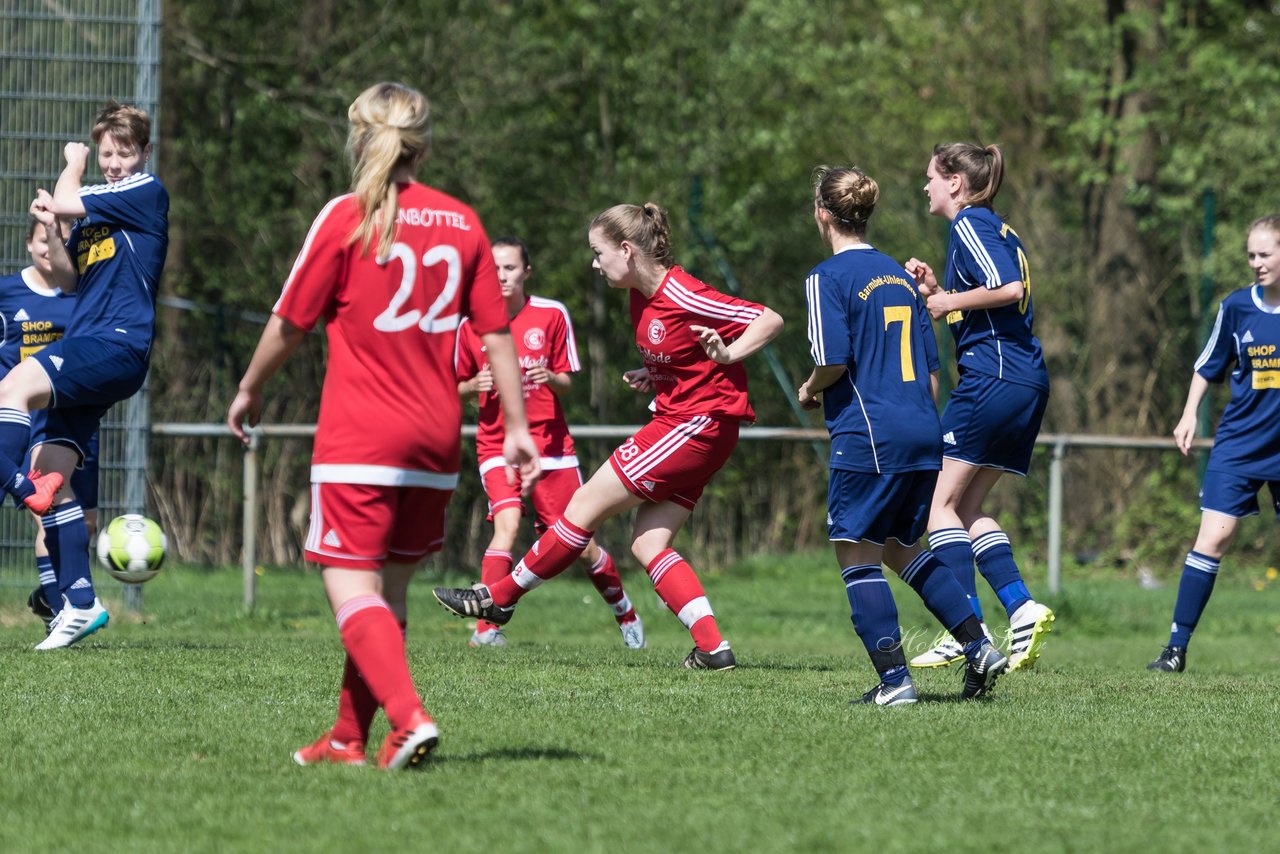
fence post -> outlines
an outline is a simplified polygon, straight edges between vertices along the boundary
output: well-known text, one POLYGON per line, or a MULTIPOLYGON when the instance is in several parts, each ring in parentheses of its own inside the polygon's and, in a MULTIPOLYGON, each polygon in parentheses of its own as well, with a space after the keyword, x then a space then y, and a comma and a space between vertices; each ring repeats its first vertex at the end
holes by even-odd
POLYGON ((1058 437, 1053 443, 1051 456, 1049 494, 1048 573, 1048 587, 1050 594, 1057 595, 1061 590, 1062 509, 1063 495, 1063 483, 1062 462, 1065 455, 1066 440, 1058 437))
POLYGON ((258 495, 258 450, 261 440, 261 434, 256 428, 249 433, 250 440, 245 450, 243 461, 243 511, 242 532, 243 536, 242 555, 243 589, 243 605, 246 612, 250 613, 254 610, 256 599, 256 526, 258 495))

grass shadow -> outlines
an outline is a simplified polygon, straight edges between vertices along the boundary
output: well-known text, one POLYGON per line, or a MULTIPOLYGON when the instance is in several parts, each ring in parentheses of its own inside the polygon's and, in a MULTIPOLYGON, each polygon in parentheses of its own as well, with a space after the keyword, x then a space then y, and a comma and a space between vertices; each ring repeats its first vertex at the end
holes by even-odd
POLYGON ((472 763, 490 761, 540 761, 544 760, 567 761, 592 761, 602 759, 601 755, 557 748, 525 747, 527 748, 502 748, 459 755, 439 754, 431 756, 431 764, 437 764, 451 762, 463 762, 472 763))

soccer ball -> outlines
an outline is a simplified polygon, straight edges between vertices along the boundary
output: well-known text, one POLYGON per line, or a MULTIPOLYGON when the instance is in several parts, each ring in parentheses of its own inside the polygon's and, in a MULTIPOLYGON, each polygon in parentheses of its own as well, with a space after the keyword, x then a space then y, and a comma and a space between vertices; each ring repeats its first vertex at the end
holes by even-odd
POLYGON ((167 543, 166 536, 155 521, 137 514, 127 514, 113 519, 99 534, 97 542, 98 558, 110 575, 122 582, 130 584, 140 584, 153 578, 160 570, 166 554, 167 543))

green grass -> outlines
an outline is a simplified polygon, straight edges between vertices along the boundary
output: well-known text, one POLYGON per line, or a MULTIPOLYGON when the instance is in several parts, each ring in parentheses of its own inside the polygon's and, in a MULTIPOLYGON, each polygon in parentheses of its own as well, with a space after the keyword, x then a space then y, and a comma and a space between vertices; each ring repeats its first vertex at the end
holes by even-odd
MULTIPOLYGON (((384 773, 371 768, 296 768, 288 755, 331 723, 342 653, 316 575, 272 570, 259 580, 260 610, 241 616, 238 573, 171 568, 145 588, 146 619, 131 618, 115 600, 111 627, 66 652, 35 653, 41 629, 23 614, 24 590, 0 589, 0 712, 4 774, 0 851, 461 851, 713 851, 1266 850, 1273 844, 1274 775, 1280 756, 1272 728, 1280 713, 1280 588, 1224 576, 1193 646, 1188 673, 1170 677, 1143 671, 1166 637, 1174 593, 1116 581, 1076 582, 1053 602, 1061 617, 1038 669, 1002 679, 989 701, 957 703, 958 669, 916 673, 925 702, 896 710, 847 705, 876 681, 852 630, 833 559, 820 553, 756 561, 705 581, 742 666, 729 674, 695 673, 676 668, 691 643, 672 615, 660 610, 643 575, 627 575, 629 589, 649 627, 650 650, 629 653, 591 587, 577 576, 555 581, 528 597, 510 628, 507 650, 468 650, 469 625, 444 614, 430 599, 431 573, 411 590, 410 659, 418 686, 442 730, 442 742, 425 773, 384 773)), ((925 632, 930 622, 913 593, 895 581, 904 627, 925 632)))

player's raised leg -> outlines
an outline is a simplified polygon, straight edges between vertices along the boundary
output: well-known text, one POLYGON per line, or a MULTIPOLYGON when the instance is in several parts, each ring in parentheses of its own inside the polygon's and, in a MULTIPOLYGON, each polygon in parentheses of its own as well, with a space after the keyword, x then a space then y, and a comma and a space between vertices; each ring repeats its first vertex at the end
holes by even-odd
POLYGON ((564 513, 517 563, 510 574, 489 585, 481 583, 469 588, 435 588, 433 594, 444 608, 457 616, 482 619, 503 626, 510 620, 517 602, 528 592, 567 569, 586 550, 596 526, 608 519, 643 503, 624 487, 607 462, 575 493, 564 513))

